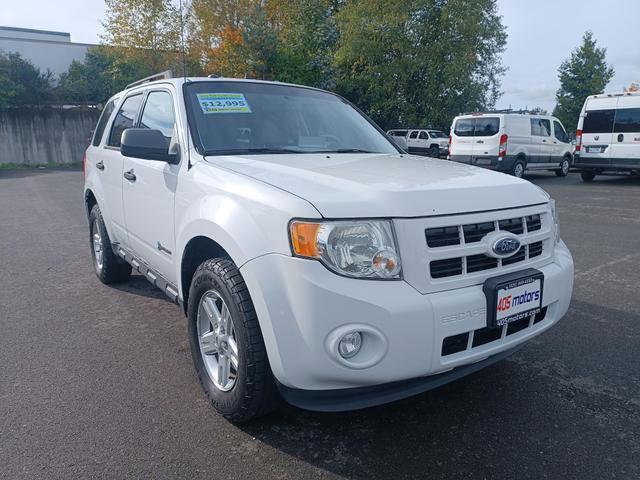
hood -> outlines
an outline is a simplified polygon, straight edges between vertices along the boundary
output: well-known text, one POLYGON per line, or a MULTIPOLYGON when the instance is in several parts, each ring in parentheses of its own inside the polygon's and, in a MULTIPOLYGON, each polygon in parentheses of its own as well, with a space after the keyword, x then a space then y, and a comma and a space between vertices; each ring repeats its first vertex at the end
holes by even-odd
POLYGON ((547 202, 549 197, 543 190, 527 181, 504 174, 445 160, 398 154, 289 154, 283 155, 214 156, 205 158, 208 162, 267 183, 307 200, 326 218, 362 217, 415 217, 452 214, 518 207, 547 202))

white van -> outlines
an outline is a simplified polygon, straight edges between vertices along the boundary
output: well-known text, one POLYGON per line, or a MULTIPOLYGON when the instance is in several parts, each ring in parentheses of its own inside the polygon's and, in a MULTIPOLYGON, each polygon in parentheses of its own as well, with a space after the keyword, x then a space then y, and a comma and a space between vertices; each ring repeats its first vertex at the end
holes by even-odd
POLYGON ((432 129, 414 129, 409 131, 406 142, 407 142, 407 150, 409 153, 426 155, 436 158, 447 155, 448 149, 448 137, 443 131, 432 129))
POLYGON ((640 174, 640 92, 627 92, 629 93, 592 95, 587 98, 581 112, 578 123, 575 165, 580 170, 583 181, 591 182, 597 174, 640 174))
POLYGON ((459 116, 454 119, 451 129, 451 142, 449 156, 450 160, 483 167, 512 174, 517 177, 523 177, 525 170, 554 170, 558 176, 567 176, 571 165, 573 147, 562 123, 556 117, 539 115, 492 113, 478 113, 459 116))

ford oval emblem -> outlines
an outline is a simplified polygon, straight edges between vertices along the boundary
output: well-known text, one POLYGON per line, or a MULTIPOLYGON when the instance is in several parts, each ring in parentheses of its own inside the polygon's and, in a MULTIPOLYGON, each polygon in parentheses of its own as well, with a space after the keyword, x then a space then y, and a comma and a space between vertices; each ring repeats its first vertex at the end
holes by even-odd
POLYGON ((514 255, 520 248, 521 244, 518 238, 514 236, 509 236, 507 237, 501 237, 496 240, 493 244, 492 249, 496 256, 501 257, 508 257, 514 255))

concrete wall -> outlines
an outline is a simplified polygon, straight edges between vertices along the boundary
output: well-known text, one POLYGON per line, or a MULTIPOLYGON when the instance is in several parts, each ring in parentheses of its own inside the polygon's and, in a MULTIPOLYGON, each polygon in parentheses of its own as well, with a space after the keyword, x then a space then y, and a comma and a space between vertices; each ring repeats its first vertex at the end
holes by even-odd
POLYGON ((89 143, 89 138, 99 116, 99 110, 61 109, 8 109, 0 111, 0 165, 10 163, 32 165, 52 163, 57 164, 73 163, 82 161, 84 151, 89 143))

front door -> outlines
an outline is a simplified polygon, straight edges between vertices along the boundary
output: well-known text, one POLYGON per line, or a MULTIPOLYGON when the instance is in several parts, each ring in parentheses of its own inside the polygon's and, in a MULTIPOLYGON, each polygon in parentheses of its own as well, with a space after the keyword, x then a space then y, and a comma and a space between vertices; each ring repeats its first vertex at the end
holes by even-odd
MULTIPOLYGON (((163 161, 150 160, 125 157, 123 173, 127 175, 124 180, 123 191, 126 224, 131 248, 135 254, 165 277, 168 281, 175 284, 177 280, 173 260, 175 253, 174 218, 174 202, 179 165, 173 165, 163 161)), ((175 133, 175 109, 172 94, 169 90, 151 90, 146 98, 138 127, 160 130, 163 134, 168 148, 175 133)))

